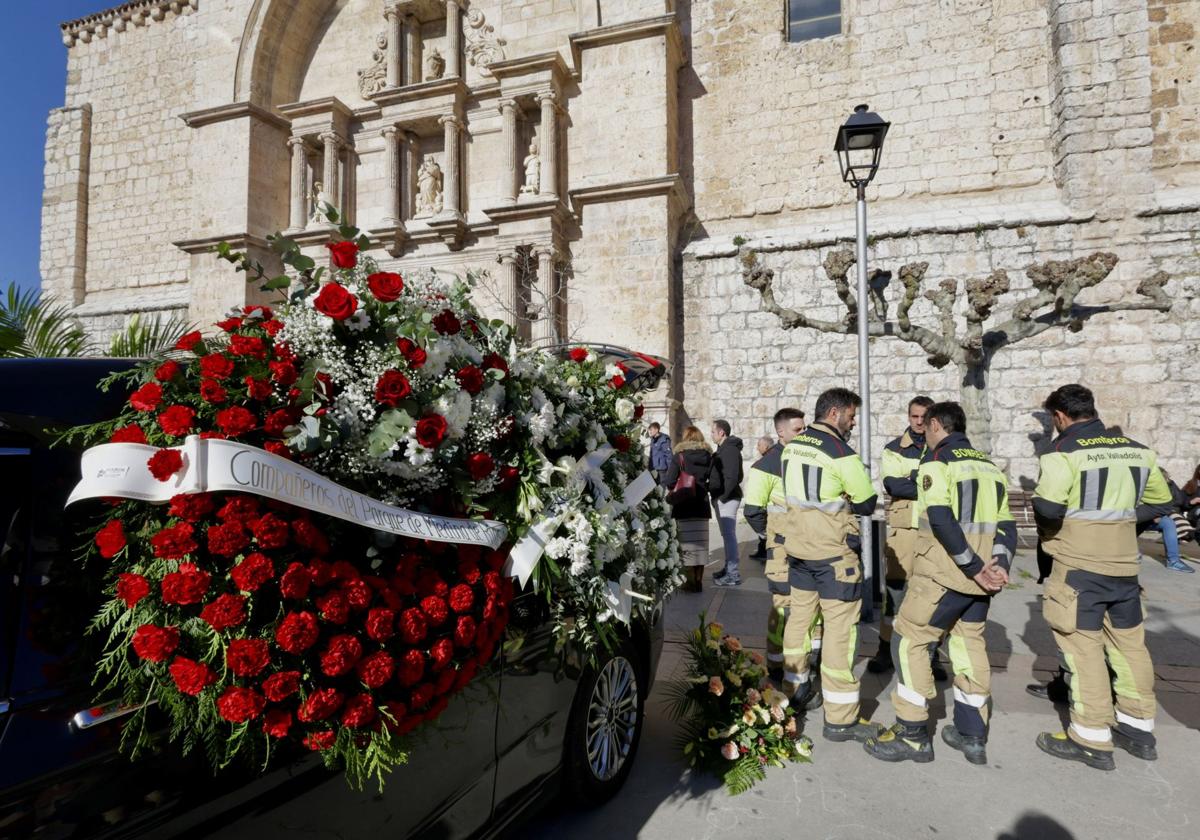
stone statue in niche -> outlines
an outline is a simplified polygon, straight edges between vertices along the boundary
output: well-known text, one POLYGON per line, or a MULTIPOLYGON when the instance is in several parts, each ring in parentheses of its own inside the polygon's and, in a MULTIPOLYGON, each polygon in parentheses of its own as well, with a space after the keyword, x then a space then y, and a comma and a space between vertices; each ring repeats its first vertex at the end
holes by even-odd
POLYGON ((524 183, 520 190, 521 194, 536 195, 540 193, 540 157, 537 139, 532 139, 529 148, 529 153, 524 160, 524 170, 525 174, 524 183))
POLYGON ((322 224, 327 221, 324 212, 324 205, 330 203, 330 199, 324 189, 321 181, 314 182, 309 196, 310 210, 310 215, 309 220, 310 224, 322 224))
POLYGON ((372 64, 368 67, 357 71, 360 95, 365 99, 383 90, 386 85, 387 33, 379 32, 376 38, 376 47, 372 54, 372 64))
POLYGON ((440 79, 444 76, 446 65, 445 59, 436 47, 425 57, 425 81, 440 79))
POLYGON ((440 213, 443 207, 443 175, 442 170, 433 156, 427 156, 418 171, 417 177, 418 185, 415 218, 419 219, 432 217, 440 213))

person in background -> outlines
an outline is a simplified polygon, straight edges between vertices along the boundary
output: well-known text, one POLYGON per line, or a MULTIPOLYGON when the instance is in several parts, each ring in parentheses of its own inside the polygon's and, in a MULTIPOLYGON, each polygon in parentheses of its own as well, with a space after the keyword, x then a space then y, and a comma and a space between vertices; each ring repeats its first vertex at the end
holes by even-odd
POLYGON ((731 435, 731 426, 726 420, 718 419, 713 422, 711 432, 717 447, 714 457, 712 477, 710 481, 710 492, 713 510, 717 516, 724 548, 724 567, 712 578, 716 586, 737 586, 741 584, 739 565, 739 552, 736 533, 736 518, 743 494, 741 484, 743 479, 742 442, 740 438, 731 435))
POLYGON ((703 573, 709 555, 709 521, 712 515, 709 500, 708 480, 713 464, 712 450, 697 427, 689 425, 684 431, 681 442, 674 447, 672 459, 665 474, 668 491, 667 498, 672 507, 672 517, 676 522, 685 582, 681 588, 688 592, 701 592, 703 573), (691 478, 690 487, 675 489, 684 473, 691 478))
POLYGON ((1166 568, 1170 570, 1190 574, 1195 570, 1181 559, 1180 542, 1191 537, 1192 527, 1182 513, 1187 499, 1184 492, 1171 480, 1165 469, 1162 474, 1172 495, 1173 512, 1156 517, 1152 521, 1139 525, 1138 530, 1139 534, 1145 531, 1156 531, 1160 533, 1166 558, 1166 568))
POLYGON ((649 455, 650 468, 653 476, 658 483, 665 483, 666 475, 672 460, 672 445, 669 435, 661 431, 661 425, 657 422, 651 422, 648 427, 648 432, 651 440, 649 455))
MULTIPOLYGON (((759 540, 755 552, 748 556, 754 560, 765 561, 767 557, 767 540, 765 528, 754 528, 759 540)), ((759 458, 764 458, 773 446, 777 445, 770 436, 761 436, 756 445, 756 451, 759 458)), ((748 502, 744 514, 749 522, 748 502)))
POLYGON ((1184 516, 1195 531, 1200 531, 1200 465, 1197 465, 1191 478, 1182 488, 1184 496, 1184 516))

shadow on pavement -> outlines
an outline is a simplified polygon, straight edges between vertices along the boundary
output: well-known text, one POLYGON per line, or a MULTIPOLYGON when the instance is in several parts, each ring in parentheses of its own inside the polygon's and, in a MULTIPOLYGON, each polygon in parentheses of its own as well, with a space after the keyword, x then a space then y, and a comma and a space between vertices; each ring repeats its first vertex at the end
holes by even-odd
POLYGON ((1052 818, 1041 814, 1028 813, 1021 816, 1011 830, 998 835, 997 840, 1074 840, 1074 835, 1062 825, 1052 818))

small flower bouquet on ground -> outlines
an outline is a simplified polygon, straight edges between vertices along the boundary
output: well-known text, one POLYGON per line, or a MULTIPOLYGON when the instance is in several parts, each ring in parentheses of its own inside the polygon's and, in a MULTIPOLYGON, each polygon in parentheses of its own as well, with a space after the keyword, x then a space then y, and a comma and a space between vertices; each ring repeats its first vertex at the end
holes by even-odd
POLYGON ((744 792, 765 778, 767 766, 783 767, 790 762, 811 762, 811 741, 799 733, 796 711, 789 706, 788 698, 770 684, 764 659, 759 653, 744 650, 737 638, 724 634, 721 624, 707 622, 702 613, 699 627, 688 636, 686 676, 668 685, 671 719, 683 722, 679 742, 690 766, 717 774, 733 796, 744 792))

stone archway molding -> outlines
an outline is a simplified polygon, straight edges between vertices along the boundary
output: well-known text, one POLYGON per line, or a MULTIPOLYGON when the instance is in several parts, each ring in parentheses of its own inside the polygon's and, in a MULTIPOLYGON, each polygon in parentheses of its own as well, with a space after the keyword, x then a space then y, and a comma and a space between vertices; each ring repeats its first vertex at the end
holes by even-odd
POLYGON ((309 49, 294 50, 284 49, 287 44, 309 44, 337 0, 253 0, 239 47, 234 80, 233 102, 248 102, 267 108, 297 100, 310 55, 309 49))

